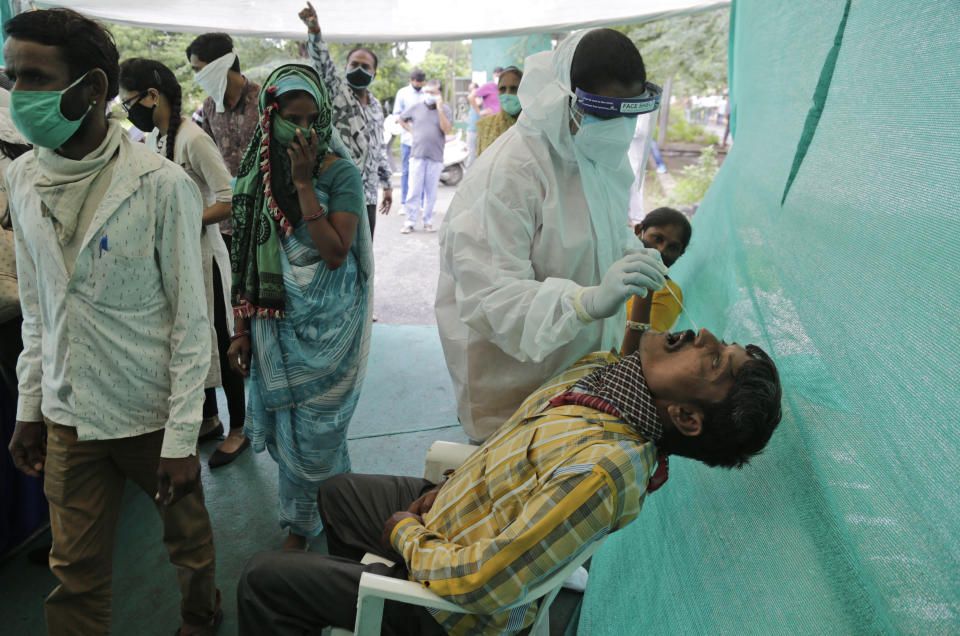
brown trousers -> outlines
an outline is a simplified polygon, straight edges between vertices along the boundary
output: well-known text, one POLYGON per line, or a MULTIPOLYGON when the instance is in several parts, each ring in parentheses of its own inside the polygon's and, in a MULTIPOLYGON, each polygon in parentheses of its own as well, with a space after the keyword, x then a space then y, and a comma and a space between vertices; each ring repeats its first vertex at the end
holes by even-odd
MULTIPOLYGON (((157 472, 164 430, 124 439, 78 441, 75 428, 58 425, 47 420, 47 451, 44 475, 44 491, 49 502, 52 545, 49 561, 51 570, 60 582, 46 599, 46 624, 49 635, 84 634, 108 634, 111 613, 112 573, 115 531, 121 507, 124 482, 128 477, 153 499, 157 489, 157 472)), ((181 614, 184 621, 193 625, 205 625, 219 609, 220 597, 215 585, 215 557, 212 529, 199 483, 195 490, 172 506, 156 505, 164 527, 163 540, 172 564, 176 567, 182 597, 181 614)))

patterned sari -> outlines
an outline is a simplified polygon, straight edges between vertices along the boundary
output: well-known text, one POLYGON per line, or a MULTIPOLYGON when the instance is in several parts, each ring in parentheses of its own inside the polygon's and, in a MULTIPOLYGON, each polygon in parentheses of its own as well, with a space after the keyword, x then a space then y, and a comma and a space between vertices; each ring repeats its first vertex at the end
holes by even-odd
MULTIPOLYGON (((359 223, 352 247, 344 263, 335 270, 328 269, 312 241, 300 215, 290 215, 290 231, 279 231, 279 263, 283 286, 283 311, 251 317, 252 351, 247 417, 244 430, 258 453, 266 449, 279 464, 280 526, 307 537, 316 536, 322 529, 316 503, 317 489, 326 478, 351 469, 347 445, 347 429, 360 395, 369 349, 373 284, 373 262, 369 225, 363 202, 362 183, 359 170, 349 161, 345 148, 334 133, 329 149, 341 157, 314 178, 315 192, 321 205, 332 211, 357 213, 359 223)), ((250 216, 254 209, 238 209, 235 197, 235 216, 250 216)), ((252 144, 248 154, 259 151, 252 144)), ((270 89, 269 79, 263 90, 270 89)))

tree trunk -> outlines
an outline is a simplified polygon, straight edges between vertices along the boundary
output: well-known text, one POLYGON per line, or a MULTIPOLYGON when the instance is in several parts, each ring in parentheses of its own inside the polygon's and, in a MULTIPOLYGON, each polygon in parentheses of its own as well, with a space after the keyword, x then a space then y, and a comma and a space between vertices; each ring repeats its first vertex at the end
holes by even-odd
POLYGON ((659 130, 657 140, 658 145, 662 147, 665 145, 669 116, 669 110, 671 93, 672 89, 673 75, 670 75, 667 80, 663 88, 661 99, 659 118, 659 130))

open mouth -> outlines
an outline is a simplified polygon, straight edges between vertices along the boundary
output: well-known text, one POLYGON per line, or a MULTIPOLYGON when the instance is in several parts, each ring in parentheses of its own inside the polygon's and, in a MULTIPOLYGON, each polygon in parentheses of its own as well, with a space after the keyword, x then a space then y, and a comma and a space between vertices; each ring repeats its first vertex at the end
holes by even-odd
POLYGON ((668 350, 670 350, 678 348, 687 342, 691 342, 695 339, 696 335, 692 330, 687 330, 676 332, 666 334, 666 346, 668 350))

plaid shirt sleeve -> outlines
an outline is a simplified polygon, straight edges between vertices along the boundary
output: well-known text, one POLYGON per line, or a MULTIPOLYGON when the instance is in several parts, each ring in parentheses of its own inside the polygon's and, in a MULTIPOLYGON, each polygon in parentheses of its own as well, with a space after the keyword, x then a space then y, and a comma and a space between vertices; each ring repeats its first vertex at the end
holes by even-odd
POLYGON ((391 537, 392 544, 408 565, 412 577, 439 595, 476 614, 492 614, 521 599, 526 589, 551 574, 593 541, 619 527, 618 492, 622 487, 599 463, 579 463, 584 459, 576 454, 555 470, 550 478, 527 501, 519 516, 497 536, 465 545, 431 531, 411 518, 397 524, 391 537))

